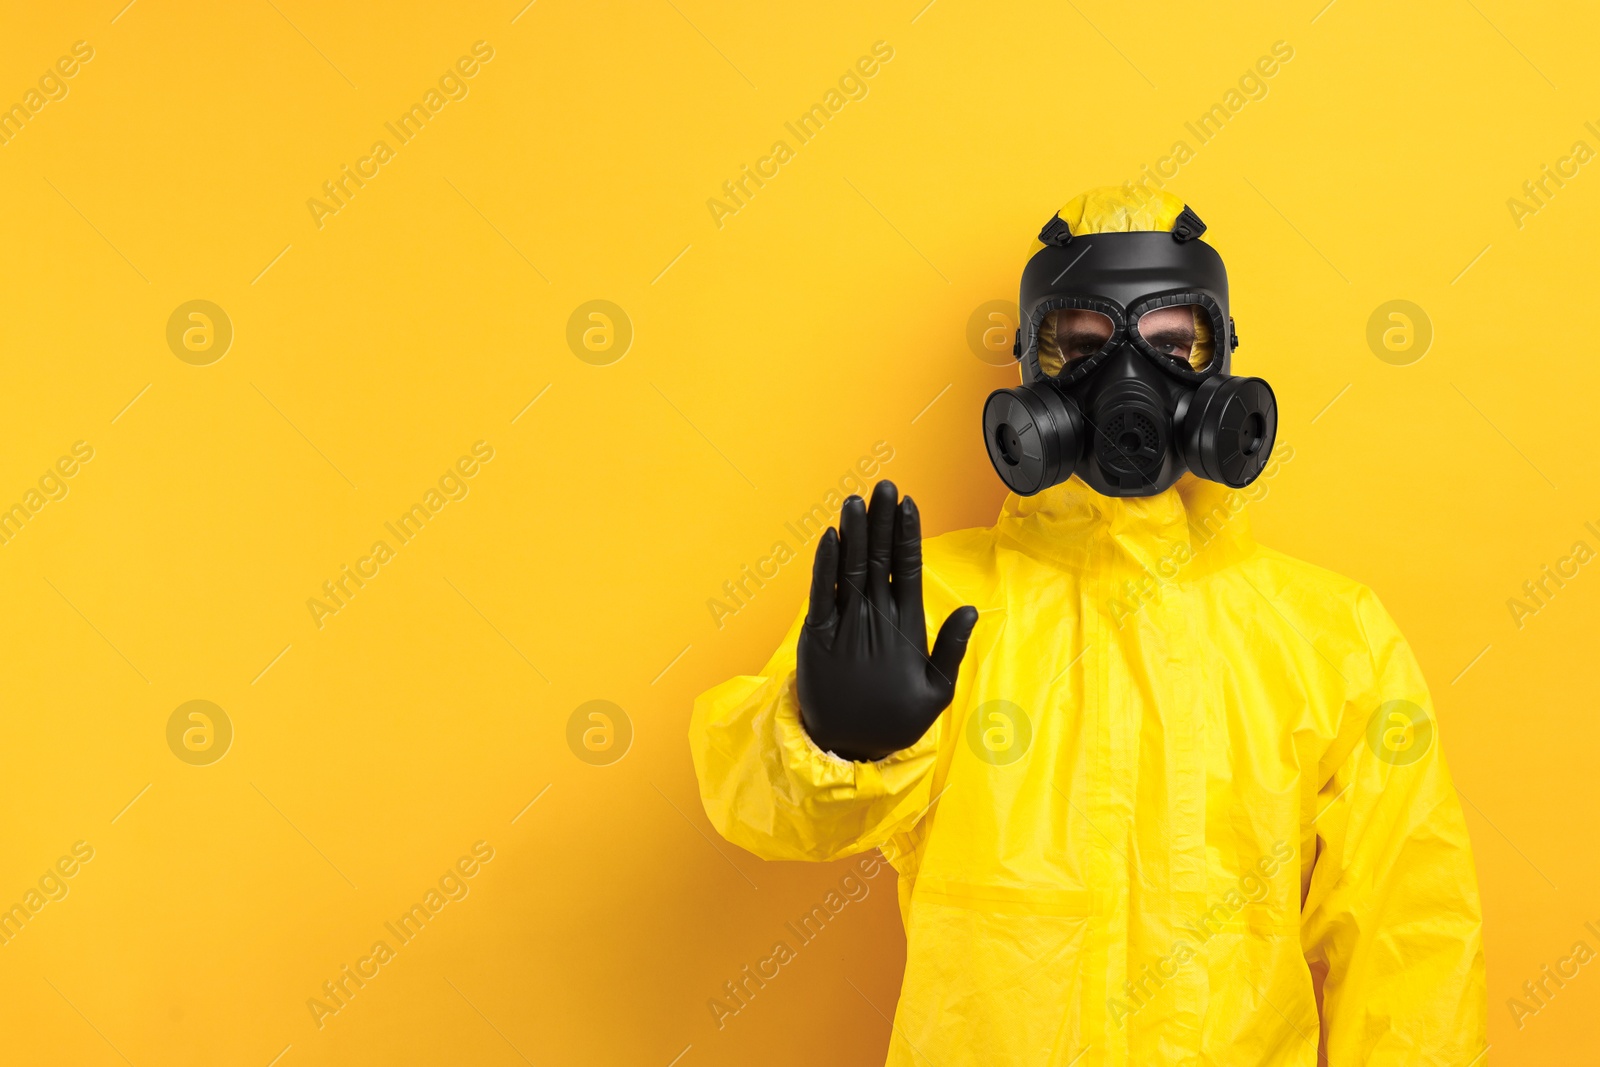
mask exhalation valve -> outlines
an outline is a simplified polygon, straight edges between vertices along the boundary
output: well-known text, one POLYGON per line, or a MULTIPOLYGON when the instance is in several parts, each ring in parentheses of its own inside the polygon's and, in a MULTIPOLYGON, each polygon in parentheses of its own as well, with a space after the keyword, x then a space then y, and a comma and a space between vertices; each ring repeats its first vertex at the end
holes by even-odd
POLYGON ((1126 378, 1109 384, 1096 398, 1092 420, 1094 460, 1107 480, 1127 491, 1147 490, 1155 485, 1163 472, 1169 445, 1166 427, 1169 422, 1161 397, 1148 384, 1133 378, 1126 378))

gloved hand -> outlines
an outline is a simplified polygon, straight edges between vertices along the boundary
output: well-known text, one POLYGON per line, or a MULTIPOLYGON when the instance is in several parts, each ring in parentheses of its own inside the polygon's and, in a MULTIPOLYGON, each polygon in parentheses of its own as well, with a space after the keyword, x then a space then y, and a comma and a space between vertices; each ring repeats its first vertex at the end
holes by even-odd
POLYGON ((910 497, 898 502, 897 488, 887 480, 876 484, 869 512, 859 496, 852 495, 843 505, 841 517, 842 540, 831 527, 822 537, 816 553, 808 614, 798 642, 797 689, 803 726, 817 746, 849 760, 874 761, 915 744, 952 700, 958 669, 979 614, 974 606, 961 606, 945 620, 929 656, 923 601, 920 516, 910 497))

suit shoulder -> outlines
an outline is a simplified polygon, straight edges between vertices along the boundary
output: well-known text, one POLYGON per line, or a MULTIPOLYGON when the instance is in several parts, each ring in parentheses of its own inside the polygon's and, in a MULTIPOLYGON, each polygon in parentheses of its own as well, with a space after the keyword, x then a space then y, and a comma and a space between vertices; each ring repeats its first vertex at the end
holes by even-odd
POLYGON ((1375 593, 1366 585, 1328 569, 1262 546, 1257 546, 1256 551, 1238 564, 1240 575, 1287 617, 1297 620, 1311 632, 1342 635, 1358 644, 1366 644, 1368 627, 1376 617, 1386 617, 1375 593))
POLYGON ((993 528, 977 527, 947 532, 924 540, 923 549, 925 590, 931 594, 941 593, 950 597, 954 603, 986 603, 995 581, 995 532, 993 528))
POLYGON ((1352 601, 1359 597, 1371 596, 1371 591, 1367 586, 1321 566, 1293 557, 1274 549, 1257 545, 1256 550, 1239 565, 1253 576, 1272 581, 1276 585, 1295 585, 1314 590, 1323 595, 1352 601))
POLYGON ((996 531, 991 527, 973 527, 948 532, 931 537, 925 537, 923 545, 925 561, 940 560, 955 563, 978 556, 992 555, 996 531))

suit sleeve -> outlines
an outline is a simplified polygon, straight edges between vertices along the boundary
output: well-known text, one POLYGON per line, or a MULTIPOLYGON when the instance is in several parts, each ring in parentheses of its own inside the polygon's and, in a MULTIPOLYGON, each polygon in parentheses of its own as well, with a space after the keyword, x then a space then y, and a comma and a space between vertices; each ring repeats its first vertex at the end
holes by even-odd
POLYGON ((1316 819, 1316 853, 1302 914, 1303 945, 1308 961, 1328 967, 1323 990, 1323 1030, 1330 1067, 1378 1067, 1426 1062, 1466 1067, 1479 1064, 1486 1045, 1486 995, 1481 912, 1471 849, 1461 807, 1440 747, 1434 708, 1417 663, 1395 625, 1373 595, 1364 589, 1357 605, 1371 660, 1351 683, 1339 733, 1324 762, 1316 819))
POLYGON ((734 677, 697 698, 690 726, 690 742, 702 802, 712 824, 726 839, 766 859, 825 861, 871 850, 916 823, 929 806, 930 780, 946 718, 943 714, 916 744, 875 763, 849 762, 817 748, 801 725, 795 686, 796 647, 805 611, 759 675, 734 677))

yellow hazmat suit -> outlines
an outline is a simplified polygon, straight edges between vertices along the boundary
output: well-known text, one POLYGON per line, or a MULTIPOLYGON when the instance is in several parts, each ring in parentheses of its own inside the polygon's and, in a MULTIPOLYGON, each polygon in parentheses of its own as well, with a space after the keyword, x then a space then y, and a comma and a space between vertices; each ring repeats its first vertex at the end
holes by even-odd
MULTIPOLYGON (((701 695, 694 709, 690 740, 704 808, 724 837, 767 859, 826 861, 878 848, 897 870, 908 957, 887 1060, 897 1067, 988 1065, 1316 1065, 1320 1040, 1333 1067, 1434 1064, 1478 1067, 1486 1042, 1481 917, 1468 835, 1442 754, 1428 690, 1408 646, 1369 589, 1254 543, 1243 507, 1294 453, 1283 443, 1258 484, 1240 493, 1189 475, 1152 498, 1104 498, 1075 477, 1032 498, 1007 497, 996 527, 953 532, 926 542, 924 584, 930 633, 960 604, 981 610, 951 705, 917 744, 876 763, 850 763, 817 749, 801 727, 794 687, 799 619, 760 675, 737 677, 701 695)), ((1101 192, 1078 198, 1060 212, 1075 234, 1170 227, 1182 202, 1101 192)))

